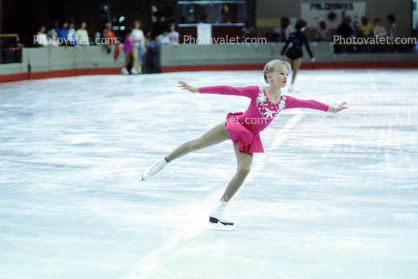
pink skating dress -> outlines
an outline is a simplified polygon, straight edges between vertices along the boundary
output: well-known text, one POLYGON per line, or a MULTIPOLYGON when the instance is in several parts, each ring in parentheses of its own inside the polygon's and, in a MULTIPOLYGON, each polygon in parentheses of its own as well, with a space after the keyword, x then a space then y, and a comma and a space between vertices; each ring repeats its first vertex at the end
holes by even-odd
POLYGON ((279 112, 285 109, 298 108, 309 108, 323 111, 327 111, 329 106, 314 100, 301 100, 288 96, 283 95, 278 103, 273 103, 269 100, 263 87, 254 86, 242 87, 218 86, 210 86, 206 87, 200 87, 199 93, 209 93, 225 95, 245 96, 251 98, 251 103, 245 112, 228 113, 225 126, 230 135, 231 141, 238 141, 240 151, 248 153, 263 153, 264 151, 259 133, 267 127, 274 119, 279 112))

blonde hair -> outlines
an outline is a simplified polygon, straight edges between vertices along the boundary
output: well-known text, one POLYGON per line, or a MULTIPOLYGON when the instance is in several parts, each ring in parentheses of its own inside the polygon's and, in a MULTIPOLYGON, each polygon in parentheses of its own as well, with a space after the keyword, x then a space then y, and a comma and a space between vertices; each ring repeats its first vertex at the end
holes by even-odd
POLYGON ((288 67, 290 73, 291 69, 291 65, 288 62, 277 59, 271 61, 266 64, 263 70, 264 79, 266 83, 269 83, 266 75, 269 73, 272 73, 278 70, 284 65, 288 67))

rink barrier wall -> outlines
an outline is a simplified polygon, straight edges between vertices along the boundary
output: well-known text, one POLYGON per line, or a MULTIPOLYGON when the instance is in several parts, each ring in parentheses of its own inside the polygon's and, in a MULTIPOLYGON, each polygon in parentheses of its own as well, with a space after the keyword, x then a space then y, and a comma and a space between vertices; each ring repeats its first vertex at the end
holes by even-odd
POLYGON ((117 60, 114 59, 114 48, 109 54, 103 46, 80 46, 78 47, 62 47, 50 49, 45 47, 35 48, 22 48, 22 63, 4 64, 0 64, 0 82, 15 81, 31 79, 39 79, 61 77, 84 75, 119 74, 125 61, 123 50, 117 60))
MULTIPOLYGON (((187 45, 168 45, 162 46, 161 55, 161 64, 162 72, 193 71, 202 71, 207 70, 211 71, 222 70, 257 70, 262 69, 266 62, 274 59, 278 59, 283 48, 284 43, 278 43, 274 44, 249 44, 187 45)), ((304 53, 303 62, 301 66, 302 69, 333 69, 356 68, 418 68, 418 53, 389 53, 351 54, 334 54, 334 47, 332 43, 326 42, 311 42, 310 45, 315 58, 315 63, 310 63, 310 58, 305 48, 303 48, 304 53)))
MULTIPOLYGON (((0 82, 84 75, 119 74, 125 61, 123 50, 117 60, 115 60, 113 50, 109 54, 103 46, 91 46, 81 47, 62 47, 53 49, 43 48, 22 48, 22 63, 0 64, 0 82)), ((160 59, 162 72, 236 70, 260 70, 267 61, 279 58, 283 44, 222 44, 204 45, 186 44, 162 46, 160 59)), ((311 63, 305 48, 303 61, 308 63, 302 63, 302 69, 334 69, 357 68, 418 68, 418 53, 399 53, 363 54, 344 54, 334 55, 333 50, 333 44, 325 42, 311 42, 310 44, 316 59, 316 63, 311 63)))
MULTIPOLYGON (((394 69, 414 69, 418 68, 418 61, 362 61, 358 62, 350 61, 344 62, 314 62, 302 63, 300 69, 306 70, 325 69, 394 69)), ((162 66, 162 72, 165 73, 173 72, 206 71, 233 71, 240 70, 244 71, 251 70, 262 70, 266 63, 255 63, 253 64, 228 64, 206 65, 189 65, 167 66, 162 66)))

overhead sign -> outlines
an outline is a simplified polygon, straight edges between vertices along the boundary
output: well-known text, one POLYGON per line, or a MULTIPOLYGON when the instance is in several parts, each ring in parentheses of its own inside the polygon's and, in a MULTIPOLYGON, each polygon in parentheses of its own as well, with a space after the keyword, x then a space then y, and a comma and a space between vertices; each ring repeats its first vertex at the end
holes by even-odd
POLYGON ((360 24, 361 17, 366 14, 366 2, 342 2, 338 3, 330 2, 312 2, 310 3, 301 3, 301 18, 306 21, 308 26, 313 27, 319 26, 319 22, 323 20, 327 23, 327 27, 332 29, 336 29, 341 24, 344 17, 347 16, 351 18, 351 26, 356 29, 360 24))

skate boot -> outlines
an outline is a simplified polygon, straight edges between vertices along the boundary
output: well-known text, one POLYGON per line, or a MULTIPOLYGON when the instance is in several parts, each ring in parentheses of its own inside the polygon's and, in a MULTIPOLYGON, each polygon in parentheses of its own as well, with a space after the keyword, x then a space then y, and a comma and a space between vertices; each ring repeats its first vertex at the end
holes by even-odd
POLYGON ((234 223, 227 215, 225 209, 228 203, 220 201, 211 211, 209 215, 209 221, 213 227, 213 228, 217 228, 226 230, 230 230, 234 228, 234 223))
POLYGON ((163 169, 168 163, 166 159, 164 158, 154 164, 145 170, 142 174, 142 178, 140 182, 149 180, 151 177, 163 169))

